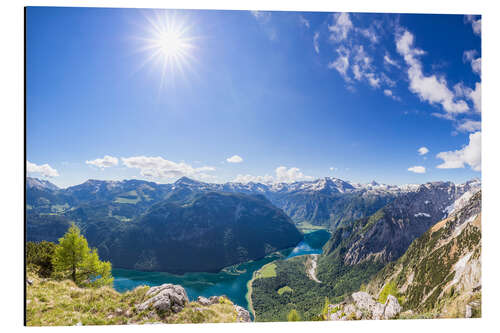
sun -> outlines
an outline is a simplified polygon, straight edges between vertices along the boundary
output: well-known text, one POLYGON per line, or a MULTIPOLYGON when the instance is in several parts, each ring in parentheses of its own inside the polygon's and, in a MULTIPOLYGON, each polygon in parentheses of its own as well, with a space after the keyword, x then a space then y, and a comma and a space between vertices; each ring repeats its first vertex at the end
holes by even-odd
POLYGON ((165 11, 156 12, 151 16, 146 16, 147 21, 146 25, 145 36, 140 39, 142 44, 141 51, 145 51, 148 55, 144 63, 151 63, 155 64, 155 68, 161 70, 161 85, 163 86, 165 80, 172 79, 175 75, 180 74, 184 75, 185 71, 190 67, 194 59, 194 55, 195 47, 194 42, 195 38, 191 34, 190 27, 186 20, 172 13, 165 11))

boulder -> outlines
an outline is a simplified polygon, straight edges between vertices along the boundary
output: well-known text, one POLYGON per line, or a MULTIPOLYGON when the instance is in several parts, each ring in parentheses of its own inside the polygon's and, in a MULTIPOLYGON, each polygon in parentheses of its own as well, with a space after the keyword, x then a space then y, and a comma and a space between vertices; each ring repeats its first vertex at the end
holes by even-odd
POLYGON ((371 311, 376 305, 377 302, 373 299, 371 295, 365 292, 360 291, 360 292, 353 293, 351 297, 352 297, 354 303, 358 308, 367 310, 371 311))
POLYGON ((197 302, 202 305, 204 306, 208 306, 212 304, 212 303, 208 298, 201 296, 200 296, 197 298, 197 302))
POLYGON ((397 299, 397 298, 392 295, 389 295, 385 304, 384 319, 392 319, 396 317, 401 311, 401 307, 397 299))
POLYGON ((146 294, 146 297, 151 297, 144 302, 136 306, 139 311, 143 311, 152 306, 155 310, 164 312, 165 311, 171 311, 175 313, 180 312, 189 301, 185 290, 182 286, 178 285, 168 284, 163 284, 163 285, 150 288, 146 294))

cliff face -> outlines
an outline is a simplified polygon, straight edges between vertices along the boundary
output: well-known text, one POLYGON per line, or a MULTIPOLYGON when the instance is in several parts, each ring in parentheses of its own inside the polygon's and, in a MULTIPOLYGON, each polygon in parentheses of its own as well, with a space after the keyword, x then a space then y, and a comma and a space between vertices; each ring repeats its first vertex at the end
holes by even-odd
POLYGON ((449 182, 435 182, 422 185, 415 191, 403 194, 371 216, 357 221, 352 224, 337 230, 332 236, 331 240, 325 247, 325 255, 341 250, 343 260, 346 265, 353 265, 368 261, 373 261, 385 264, 400 257, 406 250, 412 241, 419 237, 433 225, 447 215, 454 202, 469 191, 473 191, 477 186, 468 183, 458 186, 449 182))
POLYGON ((481 296, 481 192, 479 191, 447 218, 434 225, 420 237, 414 241, 402 257, 394 263, 389 264, 376 275, 367 286, 367 290, 375 296, 390 289, 392 293, 397 293, 407 316, 413 316, 425 315, 433 317, 463 317, 480 316, 481 310, 480 302, 481 296))

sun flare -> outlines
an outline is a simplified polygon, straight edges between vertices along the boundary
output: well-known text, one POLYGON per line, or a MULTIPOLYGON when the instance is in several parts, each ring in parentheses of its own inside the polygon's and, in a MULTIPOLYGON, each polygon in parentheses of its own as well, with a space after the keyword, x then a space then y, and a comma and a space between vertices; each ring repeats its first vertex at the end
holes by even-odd
POLYGON ((167 12, 158 12, 152 17, 147 17, 148 24, 147 33, 147 37, 142 38, 143 44, 142 50, 147 52, 148 56, 145 62, 151 62, 157 65, 161 70, 161 83, 163 86, 165 79, 173 78, 178 73, 184 75, 185 70, 189 68, 194 58, 193 52, 195 48, 193 42, 194 38, 190 34, 190 27, 183 19, 167 12))

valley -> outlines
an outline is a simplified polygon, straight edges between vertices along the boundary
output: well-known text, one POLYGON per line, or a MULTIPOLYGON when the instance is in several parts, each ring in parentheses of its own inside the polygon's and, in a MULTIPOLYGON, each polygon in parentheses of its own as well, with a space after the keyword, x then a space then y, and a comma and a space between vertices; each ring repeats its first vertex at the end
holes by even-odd
MULTIPOLYGON (((152 286, 168 283, 182 285, 190 299, 225 294, 233 303, 248 309, 255 321, 284 321, 292 310, 297 311, 303 320, 323 320, 321 315, 325 302, 341 302, 358 289, 367 290, 377 297, 377 288, 383 289, 388 278, 390 266, 412 248, 413 244, 437 223, 467 206, 481 188, 478 179, 456 185, 450 182, 435 182, 418 185, 392 186, 374 183, 362 185, 331 178, 300 182, 268 185, 255 183, 242 184, 238 183, 215 184, 199 182, 185 177, 172 184, 159 184, 136 180, 116 182, 90 180, 80 185, 61 190, 47 181, 27 178, 27 241, 57 241, 72 223, 76 223, 89 241, 89 245, 98 248, 100 257, 113 263, 114 288, 121 293, 143 285, 152 286)), ((416 303, 403 303, 403 309, 429 311, 429 306, 420 307, 416 303)))

